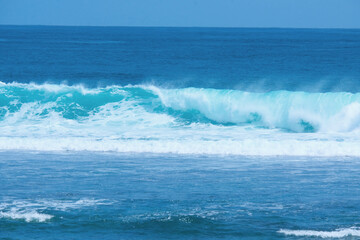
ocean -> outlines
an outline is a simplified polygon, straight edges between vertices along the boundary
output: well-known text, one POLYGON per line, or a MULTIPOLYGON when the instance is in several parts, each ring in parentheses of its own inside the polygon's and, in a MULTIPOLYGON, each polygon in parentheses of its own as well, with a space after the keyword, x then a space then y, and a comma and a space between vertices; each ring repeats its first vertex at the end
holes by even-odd
POLYGON ((0 27, 0 239, 316 239, 321 238, 360 239, 360 31, 352 29, 172 28, 114 27, 4 26, 0 27))

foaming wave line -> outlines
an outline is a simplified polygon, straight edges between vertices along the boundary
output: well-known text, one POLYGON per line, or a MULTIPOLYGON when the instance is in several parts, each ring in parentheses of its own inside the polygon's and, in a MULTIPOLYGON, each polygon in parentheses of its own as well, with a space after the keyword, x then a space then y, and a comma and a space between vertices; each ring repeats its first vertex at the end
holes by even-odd
POLYGON ((23 88, 29 90, 44 90, 50 92, 65 92, 71 90, 76 90, 84 94, 94 94, 98 93, 103 90, 113 89, 132 88, 136 88, 151 89, 155 86, 148 84, 140 84, 132 85, 134 84, 118 85, 115 84, 111 85, 92 87, 90 87, 83 83, 79 83, 71 85, 69 85, 67 81, 63 81, 59 83, 45 82, 41 83, 31 82, 25 83, 13 81, 11 82, 6 82, 0 81, 0 87, 16 87, 23 88))
POLYGON ((234 140, 203 141, 187 140, 117 140, 105 139, 101 140, 97 139, 67 138, 44 138, 40 139, 34 138, 0 138, 0 149, 5 150, 54 151, 78 151, 101 152, 136 153, 156 153, 161 154, 165 153, 178 154, 233 155, 258 156, 313 156, 326 157, 341 156, 360 157, 359 141, 338 142, 334 140, 330 141, 304 141, 292 139, 276 140, 256 139, 234 140))
POLYGON ((352 227, 348 228, 345 228, 337 229, 334 231, 325 231, 305 230, 294 230, 282 229, 277 232, 279 233, 291 236, 304 237, 310 237, 331 238, 337 238, 352 237, 350 236, 356 237, 360 237, 360 228, 356 227, 352 227))
POLYGON ((71 209, 78 209, 82 208, 103 205, 110 205, 114 202, 104 199, 99 199, 84 198, 76 200, 69 200, 43 199, 31 201, 16 200, 12 202, 8 203, 4 203, 0 205, 0 210, 9 209, 7 208, 16 209, 29 209, 33 208, 36 210, 56 210, 65 211, 71 209))
POLYGON ((84 198, 77 200, 58 200, 50 199, 29 201, 17 200, 11 202, 5 203, 0 203, 0 218, 3 218, 17 220, 23 220, 26 222, 45 222, 52 219, 55 216, 42 212, 52 210, 61 211, 66 211, 70 210, 90 207, 102 205, 110 205, 114 203, 110 201, 105 199, 92 199, 84 198))
MULTIPOLYGON (((85 95, 86 94, 94 94, 99 93, 99 92, 101 88, 89 88, 82 84, 69 85, 65 82, 59 83, 61 84, 49 83, 45 82, 45 83, 40 84, 32 82, 28 83, 11 82, 7 83, 0 81, 0 87, 14 87, 23 88, 31 91, 32 90, 44 90, 44 91, 57 93, 62 92, 66 92, 71 90, 75 90, 80 92, 85 95)), ((119 87, 121 86, 117 86, 115 87, 119 87)))
POLYGON ((4 212, 0 211, 0 218, 7 218, 17 220, 24 220, 27 222, 44 222, 49 220, 53 218, 55 216, 43 213, 40 213, 34 210, 28 211, 21 210, 21 211, 16 210, 12 209, 12 210, 8 212, 4 212))

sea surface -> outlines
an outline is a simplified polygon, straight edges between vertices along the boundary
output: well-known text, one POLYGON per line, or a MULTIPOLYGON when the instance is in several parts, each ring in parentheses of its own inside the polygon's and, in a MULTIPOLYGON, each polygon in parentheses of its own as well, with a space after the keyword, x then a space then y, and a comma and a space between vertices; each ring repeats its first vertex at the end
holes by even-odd
POLYGON ((86 27, 0 26, 0 239, 320 239, 360 239, 360 30, 350 29, 155 28, 127 27, 86 27))

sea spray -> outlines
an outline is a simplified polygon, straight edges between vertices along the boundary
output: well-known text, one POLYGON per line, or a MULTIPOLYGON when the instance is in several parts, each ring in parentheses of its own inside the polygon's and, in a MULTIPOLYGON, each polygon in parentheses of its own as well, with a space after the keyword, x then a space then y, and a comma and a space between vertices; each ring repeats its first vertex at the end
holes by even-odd
POLYGON ((357 147, 360 142, 360 93, 333 92, 321 93, 278 91, 260 93, 231 90, 196 88, 170 89, 160 88, 152 85, 120 86, 114 85, 101 88, 87 88, 81 85, 45 84, 1 83, 0 116, 0 149, 103 151, 214 154, 269 155, 300 155, 323 156, 345 155, 360 156, 360 152, 357 147))

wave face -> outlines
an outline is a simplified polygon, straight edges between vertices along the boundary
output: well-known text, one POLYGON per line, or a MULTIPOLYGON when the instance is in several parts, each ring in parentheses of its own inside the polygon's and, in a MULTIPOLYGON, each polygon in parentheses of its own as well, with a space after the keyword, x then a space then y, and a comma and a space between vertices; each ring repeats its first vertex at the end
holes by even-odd
POLYGON ((360 156, 360 151, 357 146, 360 142, 360 93, 335 92, 321 93, 278 91, 260 93, 231 90, 206 89, 198 88, 166 89, 153 86, 110 86, 103 88, 86 88, 80 85, 72 86, 57 84, 39 84, 0 83, 0 149, 49 150, 73 150, 137 152, 215 154, 274 155, 305 155, 322 156, 345 155, 360 156))

